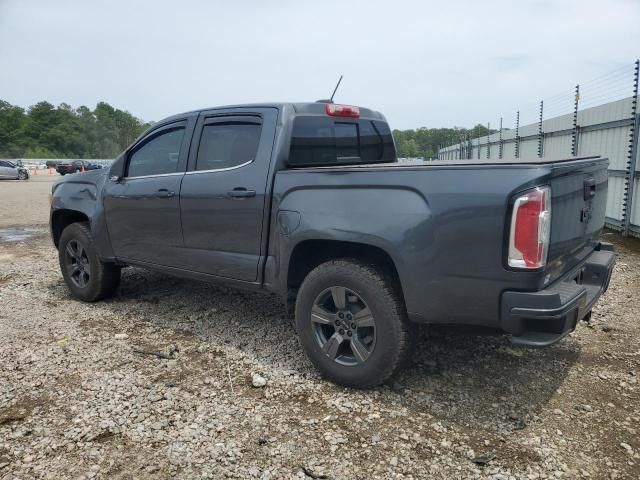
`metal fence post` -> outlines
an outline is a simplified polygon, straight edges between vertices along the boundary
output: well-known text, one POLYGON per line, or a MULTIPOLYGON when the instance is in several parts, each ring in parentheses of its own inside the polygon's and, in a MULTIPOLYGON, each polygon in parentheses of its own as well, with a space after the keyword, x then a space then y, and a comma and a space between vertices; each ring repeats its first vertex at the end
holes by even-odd
POLYGON ((504 118, 500 117, 499 136, 499 159, 503 159, 503 140, 502 136, 503 130, 503 119, 504 118))
POLYGON ((538 156, 540 159, 543 155, 543 113, 544 101, 541 100, 540 103, 539 115, 538 134, 538 156))
POLYGON ((521 112, 517 111, 516 117, 516 121, 515 142, 515 159, 519 158, 519 148, 520 146, 519 129, 520 113, 521 112))
POLYGON ((489 159, 490 159, 490 122, 488 122, 487 125, 487 145, 486 158, 489 159))
POLYGON ((635 183, 636 165, 638 150, 638 137, 640 133, 640 121, 638 117, 637 107, 639 80, 640 59, 635 61, 633 93, 631 108, 632 121, 630 131, 628 157, 625 172, 625 183, 623 195, 622 210, 622 235, 625 236, 629 235, 631 219, 631 215, 633 211, 633 196, 635 183))
POLYGON ((571 156, 577 156, 578 148, 578 127, 577 123, 578 113, 579 97, 580 99, 579 88, 579 83, 575 88, 574 110, 573 121, 572 147, 571 152, 571 156))
POLYGON ((468 135, 466 132, 463 137, 464 147, 464 159, 468 159, 468 145, 469 147, 468 139, 468 135))

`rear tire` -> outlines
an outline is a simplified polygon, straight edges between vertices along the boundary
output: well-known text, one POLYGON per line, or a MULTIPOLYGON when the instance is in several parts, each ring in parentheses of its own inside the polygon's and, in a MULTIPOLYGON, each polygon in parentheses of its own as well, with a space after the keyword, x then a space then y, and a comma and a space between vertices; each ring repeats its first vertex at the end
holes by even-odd
POLYGON ((64 280, 74 297, 86 302, 93 302, 110 297, 115 293, 120 281, 120 267, 110 263, 102 262, 99 258, 87 223, 73 223, 65 228, 62 232, 58 246, 60 267, 64 280))
POLYGON ((342 259, 320 264, 304 280, 299 290, 296 303, 296 325, 301 344, 307 356, 324 377, 340 385, 359 388, 370 388, 388 381, 404 363, 411 351, 411 340, 415 326, 408 321, 403 300, 395 283, 383 270, 375 266, 366 265, 356 260, 342 259))

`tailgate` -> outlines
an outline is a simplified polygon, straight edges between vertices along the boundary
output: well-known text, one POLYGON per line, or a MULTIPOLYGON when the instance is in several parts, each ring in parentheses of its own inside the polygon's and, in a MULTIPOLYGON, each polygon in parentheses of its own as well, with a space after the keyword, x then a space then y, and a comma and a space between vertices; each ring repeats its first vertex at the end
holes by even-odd
POLYGON ((547 270, 550 276, 546 283, 555 279, 579 263, 594 250, 599 236, 604 226, 608 176, 607 168, 609 163, 607 159, 592 159, 554 164, 550 181, 552 196, 551 232, 547 270))

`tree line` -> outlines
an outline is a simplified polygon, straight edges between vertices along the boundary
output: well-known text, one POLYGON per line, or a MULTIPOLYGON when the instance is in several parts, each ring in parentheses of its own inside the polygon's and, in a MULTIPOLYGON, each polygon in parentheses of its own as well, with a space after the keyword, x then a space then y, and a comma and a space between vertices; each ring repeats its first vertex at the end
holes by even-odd
POLYGON ((126 148, 136 137, 150 125, 135 117, 128 112, 113 107, 105 102, 99 102, 93 110, 83 105, 75 109, 64 102, 56 107, 49 102, 43 101, 25 109, 0 99, 0 158, 113 158, 126 148))
MULTIPOLYGON (((43 101, 25 109, 0 100, 0 158, 114 158, 122 151, 143 131, 150 125, 127 112, 113 107, 105 102, 99 102, 93 111, 85 106, 74 108, 64 102, 56 107, 49 102, 43 101)), ((470 129, 458 127, 450 128, 425 128, 393 131, 398 157, 409 158, 436 158, 439 148, 461 142, 462 140, 487 135, 488 129, 480 124, 470 129)))
POLYGON ((459 143, 467 140, 484 136, 495 131, 487 129, 488 128, 479 124, 470 129, 460 127, 446 128, 428 128, 424 127, 416 129, 402 130, 394 130, 393 134, 396 145, 397 153, 398 157, 405 158, 419 158, 430 159, 437 158, 439 148, 459 143))

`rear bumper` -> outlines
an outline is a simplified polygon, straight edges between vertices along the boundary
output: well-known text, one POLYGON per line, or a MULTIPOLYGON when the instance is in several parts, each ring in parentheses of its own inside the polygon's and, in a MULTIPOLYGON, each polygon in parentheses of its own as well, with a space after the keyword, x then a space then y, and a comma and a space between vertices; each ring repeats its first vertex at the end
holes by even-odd
POLYGON ((576 267, 545 289, 537 292, 518 292, 508 291, 503 293, 501 301, 501 321, 504 330, 512 334, 512 343, 534 346, 545 346, 555 343, 574 330, 578 321, 586 317, 598 299, 608 288, 615 261, 612 244, 601 243, 583 263, 576 267))

